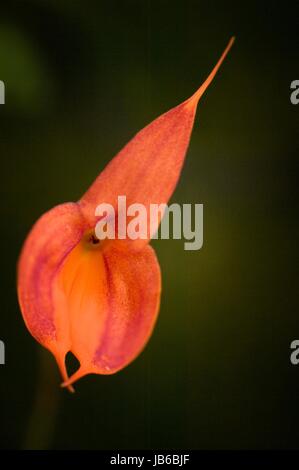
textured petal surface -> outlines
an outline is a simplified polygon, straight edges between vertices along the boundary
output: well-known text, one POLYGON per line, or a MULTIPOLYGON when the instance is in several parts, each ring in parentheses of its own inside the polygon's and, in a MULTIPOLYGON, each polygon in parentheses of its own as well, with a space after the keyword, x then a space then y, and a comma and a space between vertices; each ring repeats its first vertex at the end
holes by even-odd
POLYGON ((55 292, 55 300, 57 311, 68 311, 71 342, 70 349, 80 362, 81 367, 67 383, 71 383, 84 375, 90 373, 111 374, 123 368, 137 356, 145 345, 151 334, 158 314, 161 287, 160 268, 153 249, 147 245, 142 251, 124 250, 114 247, 110 247, 104 250, 90 248, 80 242, 68 257, 59 275, 55 292))
POLYGON ((64 375, 64 356, 69 347, 68 322, 66 312, 61 312, 59 319, 55 315, 55 308, 53 296, 53 288, 57 274, 66 257, 81 238, 84 230, 84 221, 77 204, 67 203, 56 207, 43 215, 35 224, 27 238, 22 250, 18 266, 18 296, 24 320, 31 334, 42 344, 53 352, 64 375))
POLYGON ((206 80, 192 97, 159 117, 143 129, 123 148, 98 177, 81 199, 79 203, 91 226, 96 224, 95 209, 102 202, 111 204, 117 210, 117 197, 124 194, 127 199, 127 206, 136 203, 142 204, 146 207, 149 217, 149 205, 167 203, 173 192, 178 181, 191 135, 197 105, 199 100, 213 79, 235 39, 232 38, 216 65, 206 80))

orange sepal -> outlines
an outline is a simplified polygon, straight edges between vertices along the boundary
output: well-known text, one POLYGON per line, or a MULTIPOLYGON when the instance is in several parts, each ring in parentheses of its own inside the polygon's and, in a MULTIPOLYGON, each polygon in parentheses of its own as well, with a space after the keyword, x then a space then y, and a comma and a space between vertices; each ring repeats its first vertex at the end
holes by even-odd
POLYGON ((140 250, 126 250, 111 246, 105 249, 87 244, 83 239, 68 257, 58 277, 55 292, 55 300, 61 311, 68 311, 71 340, 71 350, 80 362, 80 369, 63 385, 69 385, 82 376, 90 373, 107 374, 115 373, 131 362, 143 349, 152 332, 158 313, 161 287, 160 268, 153 249, 149 245, 140 250))
POLYGON ((204 82, 194 94, 188 99, 156 119, 136 134, 122 150, 116 155, 99 175, 78 203, 90 225, 94 227, 96 223, 95 209, 100 203, 104 202, 112 205, 117 213, 117 196, 122 195, 126 196, 127 206, 137 203, 142 204, 146 207, 148 216, 148 240, 138 240, 138 247, 145 245, 158 227, 154 227, 150 233, 149 212, 149 205, 167 203, 172 195, 179 178, 189 143, 195 115, 198 102, 212 81, 233 43, 235 38, 232 38, 212 71, 204 82))
POLYGON ((53 301, 53 291, 57 275, 65 259, 80 240, 85 229, 85 223, 78 205, 74 203, 67 203, 58 206, 44 214, 36 223, 25 241, 18 264, 18 298, 25 323, 30 332, 39 342, 53 353, 61 371, 62 376, 66 381, 67 377, 64 358, 70 347, 70 340, 68 330, 68 314, 65 310, 57 316, 56 307, 53 301))

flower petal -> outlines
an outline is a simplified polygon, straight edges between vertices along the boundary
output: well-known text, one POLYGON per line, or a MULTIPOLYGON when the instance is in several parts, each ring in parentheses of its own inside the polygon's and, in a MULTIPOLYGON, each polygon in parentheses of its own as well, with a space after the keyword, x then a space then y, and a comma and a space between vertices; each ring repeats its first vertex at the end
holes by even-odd
POLYGON ((151 334, 158 314, 161 286, 161 281, 159 265, 153 249, 147 245, 142 251, 124 250, 112 246, 105 250, 89 251, 80 243, 69 256, 64 265, 59 276, 58 287, 61 309, 68 309, 69 315, 71 338, 71 344, 70 349, 80 362, 80 369, 63 385, 69 385, 79 378, 89 373, 111 374, 121 369, 131 362, 143 349, 151 334))
POLYGON ((35 224, 27 238, 21 253, 18 266, 18 296, 24 320, 30 332, 38 341, 55 355, 63 376, 67 378, 64 365, 64 358, 70 344, 67 312, 62 312, 57 318, 53 298, 53 287, 57 273, 66 257, 81 238, 84 228, 84 220, 77 204, 67 203, 58 206, 43 215, 35 224))
MULTIPOLYGON (((147 233, 150 238, 149 227, 149 205, 167 203, 173 192, 179 178, 187 149, 193 125, 197 104, 199 100, 211 82, 232 45, 234 38, 232 38, 216 65, 208 77, 195 94, 187 100, 156 119, 142 130, 122 149, 97 178, 79 202, 85 216, 92 226, 96 225, 95 209, 98 205, 104 202, 112 205, 117 211, 117 197, 123 194, 127 199, 127 206, 136 203, 142 204, 146 207, 148 216, 147 233)), ((152 233, 156 231, 158 227, 153 227, 152 233)))

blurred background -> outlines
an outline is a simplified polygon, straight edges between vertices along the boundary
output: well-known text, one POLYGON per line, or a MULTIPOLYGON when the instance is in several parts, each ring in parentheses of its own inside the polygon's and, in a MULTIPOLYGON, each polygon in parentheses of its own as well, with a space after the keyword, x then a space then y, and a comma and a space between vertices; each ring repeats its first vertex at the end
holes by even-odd
POLYGON ((298 294, 298 120, 299 108, 290 103, 290 82, 298 78, 298 2, 249 1, 245 2, 187 0, 65 1, 61 0, 11 1, 0 4, 0 79, 6 84, 6 104, 0 107, 1 207, 1 295, 0 336, 6 347, 6 364, 0 367, 0 447, 7 449, 177 449, 299 448, 299 368, 290 364, 290 342, 299 337, 298 294), (40 215, 57 204, 78 199, 105 165, 137 131, 161 114, 190 96, 207 76, 232 35, 236 35, 236 42, 212 85, 200 103, 186 163, 172 203, 204 203, 204 247, 199 251, 183 251, 183 241, 154 241, 164 280, 160 315, 152 337, 144 352, 127 368, 113 376, 89 376, 78 382, 74 396, 59 388, 60 378, 54 359, 34 341, 25 328, 17 302, 15 283, 16 262, 23 242, 30 228, 40 215))

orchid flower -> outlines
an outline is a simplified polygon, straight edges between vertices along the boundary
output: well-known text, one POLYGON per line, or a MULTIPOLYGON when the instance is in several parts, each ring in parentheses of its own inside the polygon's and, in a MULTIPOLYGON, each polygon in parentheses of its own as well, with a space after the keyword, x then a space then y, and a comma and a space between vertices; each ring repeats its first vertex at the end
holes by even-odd
POLYGON ((25 323, 32 336, 55 356, 63 378, 62 386, 73 390, 72 385, 76 380, 88 374, 112 374, 122 369, 139 355, 151 335, 158 315, 161 289, 160 267, 153 248, 149 244, 151 233, 145 239, 133 240, 128 238, 102 241, 95 237, 95 227, 99 219, 94 209, 104 201, 117 209, 117 197, 125 194, 128 204, 141 203, 148 209, 150 204, 164 204, 168 202, 178 181, 189 142, 198 101, 212 81, 233 42, 232 38, 216 65, 206 80, 190 98, 159 117, 139 132, 112 160, 96 179, 80 200, 59 205, 42 215, 32 228, 23 246, 18 265, 18 298, 25 323), (80 362, 80 368, 69 378, 65 363, 66 354, 71 351, 80 362))

